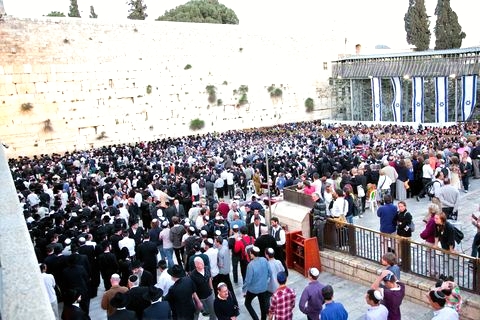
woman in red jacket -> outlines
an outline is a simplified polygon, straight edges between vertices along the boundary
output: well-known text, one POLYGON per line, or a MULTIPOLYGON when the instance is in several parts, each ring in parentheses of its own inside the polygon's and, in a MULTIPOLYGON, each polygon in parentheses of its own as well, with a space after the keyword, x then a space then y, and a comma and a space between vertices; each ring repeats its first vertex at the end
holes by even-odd
MULTIPOLYGON (((435 244, 435 240, 436 226, 434 218, 436 214, 441 212, 440 207, 434 203, 430 203, 427 208, 428 208, 429 219, 426 221, 426 225, 424 229, 420 234, 420 237, 424 240, 426 245, 433 247, 435 244)), ((426 257, 427 267, 427 273, 430 273, 431 276, 435 276, 435 271, 431 269, 434 264, 434 254, 431 249, 427 249, 426 251, 427 259, 426 257)))

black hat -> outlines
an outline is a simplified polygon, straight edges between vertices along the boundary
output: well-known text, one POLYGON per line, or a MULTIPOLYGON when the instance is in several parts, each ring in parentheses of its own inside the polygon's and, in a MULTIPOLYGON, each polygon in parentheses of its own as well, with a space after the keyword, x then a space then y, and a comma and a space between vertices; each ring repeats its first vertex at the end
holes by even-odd
POLYGON ((127 294, 119 292, 117 292, 114 297, 110 300, 110 305, 115 308, 124 308, 128 305, 129 301, 129 297, 127 294))
POLYGON ((154 286, 150 286, 147 292, 144 293, 143 297, 146 301, 150 301, 153 302, 159 300, 163 295, 163 290, 154 286))
POLYGON ((134 260, 131 264, 131 269, 136 269, 142 267, 142 262, 139 260, 134 260))
POLYGON ((176 278, 181 278, 185 276, 185 270, 180 265, 176 264, 175 264, 167 270, 167 273, 173 277, 176 278))

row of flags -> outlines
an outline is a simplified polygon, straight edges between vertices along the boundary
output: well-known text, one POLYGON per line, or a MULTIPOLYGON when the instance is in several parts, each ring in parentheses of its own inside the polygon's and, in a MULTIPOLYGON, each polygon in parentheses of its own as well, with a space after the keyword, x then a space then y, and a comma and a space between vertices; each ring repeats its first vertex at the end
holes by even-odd
MULTIPOLYGON (((461 76, 461 121, 467 121, 473 112, 476 103, 477 89, 477 75, 461 76)), ((448 77, 434 77, 435 85, 435 119, 437 123, 442 123, 449 122, 448 97, 448 77)), ((411 105, 413 122, 424 122, 424 77, 412 77, 412 103, 411 105)), ((393 93, 392 109, 394 122, 403 122, 403 108, 402 99, 403 95, 400 77, 390 77, 392 85, 393 93)), ((383 121, 382 110, 382 90, 380 77, 373 77, 371 80, 373 116, 373 121, 383 121)))

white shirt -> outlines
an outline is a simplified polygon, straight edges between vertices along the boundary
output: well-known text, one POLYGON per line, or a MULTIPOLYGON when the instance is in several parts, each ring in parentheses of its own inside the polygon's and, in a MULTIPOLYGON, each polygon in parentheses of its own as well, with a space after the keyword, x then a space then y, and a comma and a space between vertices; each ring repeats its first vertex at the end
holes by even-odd
POLYGON ((155 287, 162 289, 163 293, 163 296, 166 296, 168 293, 170 288, 174 283, 174 282, 171 277, 167 272, 167 270, 163 270, 165 271, 162 271, 159 277, 158 281, 155 285, 155 287))
POLYGON ((123 239, 118 242, 119 249, 121 250, 125 247, 128 249, 130 257, 135 256, 135 240, 131 238, 127 237, 124 237, 123 239))
POLYGON ((346 215, 348 211, 348 201, 343 198, 345 197, 338 197, 334 202, 331 211, 331 215, 334 217, 339 217, 342 215, 346 215))
POLYGON ((53 275, 46 273, 41 273, 42 278, 49 298, 50 303, 58 302, 57 301, 57 299, 56 294, 54 288, 56 284, 53 275))
POLYGON ((198 196, 200 193, 200 189, 199 185, 196 181, 191 184, 192 195, 194 196, 198 196))
POLYGON ((459 316, 457 312, 453 309, 449 307, 445 307, 441 309, 433 312, 434 316, 432 319, 433 320, 458 320, 459 318, 459 316))
POLYGON ((227 179, 227 185, 233 185, 234 183, 234 176, 232 172, 228 172, 226 176, 227 177, 226 181, 227 179))
POLYGON ((218 261, 218 249, 216 248, 210 248, 204 252, 208 256, 210 264, 210 269, 212 278, 219 274, 218 261))
POLYGON ((321 198, 322 196, 321 190, 322 188, 322 181, 319 179, 317 179, 312 182, 312 186, 316 187, 314 192, 320 195, 321 198))
POLYGON ((387 320, 388 316, 388 309, 382 304, 381 304, 377 306, 370 306, 367 310, 366 317, 365 315, 365 320, 387 320))

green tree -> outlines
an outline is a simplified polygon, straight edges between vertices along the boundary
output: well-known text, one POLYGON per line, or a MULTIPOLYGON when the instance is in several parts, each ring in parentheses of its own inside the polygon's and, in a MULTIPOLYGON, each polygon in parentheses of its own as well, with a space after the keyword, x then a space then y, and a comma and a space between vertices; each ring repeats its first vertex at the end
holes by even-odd
POLYGON ((145 20, 148 15, 146 12, 147 7, 143 2, 143 0, 131 0, 127 3, 130 7, 129 11, 129 15, 127 17, 128 19, 137 20, 145 20))
POLYGON ((409 0, 409 7, 407 12, 404 17, 406 36, 407 43, 416 46, 417 51, 421 51, 428 50, 429 48, 431 33, 429 29, 430 24, 429 19, 426 12, 425 1, 423 0, 409 0))
POLYGON ((450 5, 450 0, 438 0, 437 6, 435 10, 435 14, 437 17, 436 24, 434 30, 436 38, 435 45, 435 49, 438 50, 460 48, 463 40, 466 36, 465 32, 462 31, 462 28, 458 21, 458 16, 452 9, 450 5))
POLYGON ((65 14, 61 12, 57 11, 53 11, 49 13, 45 16, 50 17, 65 17, 65 14))
POLYGON ((93 18, 94 19, 98 18, 98 15, 95 13, 94 8, 93 6, 90 6, 90 14, 89 18, 93 18))
POLYGON ((165 21, 188 22, 203 23, 226 24, 239 24, 239 19, 233 10, 228 8, 224 5, 219 3, 218 0, 191 0, 185 4, 178 6, 174 9, 164 12, 166 13, 155 20, 160 21, 165 21))
POLYGON ((75 17, 80 18, 80 12, 79 12, 77 0, 70 0, 70 6, 68 16, 71 17, 75 17))

